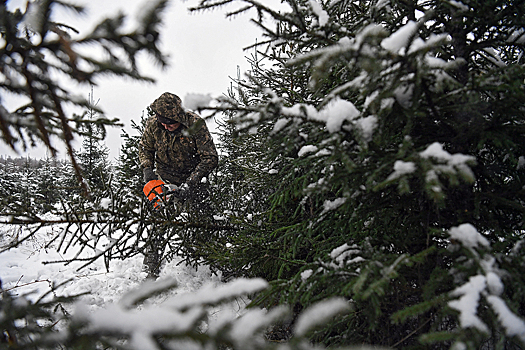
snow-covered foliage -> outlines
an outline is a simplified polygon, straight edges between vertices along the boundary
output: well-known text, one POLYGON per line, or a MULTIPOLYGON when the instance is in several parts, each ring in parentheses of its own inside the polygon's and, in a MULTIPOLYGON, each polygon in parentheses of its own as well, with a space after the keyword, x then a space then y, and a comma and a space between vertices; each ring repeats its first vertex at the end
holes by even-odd
POLYGON ((242 237, 231 246, 246 257, 237 263, 277 281, 256 300, 263 306, 284 301, 303 306, 337 295, 351 301, 352 313, 311 336, 324 344, 370 343, 395 347, 448 346, 465 349, 523 345, 519 330, 505 326, 521 314, 525 299, 517 295, 525 283, 511 262, 523 267, 518 257, 505 255, 523 240, 524 207, 523 134, 525 91, 524 87, 523 20, 509 15, 521 6, 507 2, 461 1, 330 1, 288 0, 279 7, 246 0, 233 1, 201 0, 196 10, 233 4, 232 15, 256 8, 258 15, 255 19, 267 39, 252 57, 252 70, 221 103, 236 131, 232 138, 237 146, 244 139, 256 147, 238 147, 229 162, 246 164, 246 149, 256 164, 265 160, 276 171, 273 177, 254 177, 272 191, 265 208, 255 215, 258 225, 245 230, 246 237, 257 237, 257 245, 242 237), (504 320, 501 315, 511 315, 493 299, 500 298, 514 315, 504 320))
MULTIPOLYGON (((301 348, 368 344, 395 348, 516 349, 524 347, 523 311, 525 307, 524 248, 525 197, 524 136, 525 110, 523 16, 515 16, 524 4, 499 1, 359 1, 286 0, 279 9, 253 0, 200 0, 196 11, 234 4, 231 16, 256 8, 256 21, 267 39, 252 56, 250 73, 211 107, 214 113, 223 112, 220 167, 209 179, 214 215, 202 217, 166 201, 155 211, 130 190, 113 184, 90 200, 78 196, 63 202, 58 222, 26 209, 30 202, 16 192, 14 206, 6 200, 5 224, 27 227, 7 247, 19 245, 47 226, 57 229, 52 246, 59 246, 63 262, 92 264, 101 259, 110 272, 115 260, 130 261, 141 254, 147 241, 155 240, 167 248, 167 263, 178 262, 192 268, 204 266, 232 282, 196 289, 189 294, 177 294, 169 279, 128 294, 118 303, 92 309, 81 306, 63 341, 93 340, 99 346, 133 345, 144 348, 160 345, 189 348, 301 348), (255 309, 242 309, 241 316, 214 312, 247 292, 255 309), (290 320, 283 320, 289 306, 293 307, 290 320), (265 341, 265 337, 287 342, 280 344, 265 341), (115 314, 121 317, 108 323, 115 314)), ((34 305, 6 296, 7 304, 33 315, 34 305)), ((209 102, 201 95, 193 95, 187 106, 200 107, 209 102)), ((27 318, 29 332, 36 323, 27 318)), ((4 184, 14 181, 6 172, 4 184)))
POLYGON ((489 335, 490 329, 479 310, 486 304, 492 309, 491 317, 486 318, 488 322, 494 323, 494 315, 497 320, 499 328, 509 337, 517 337, 522 343, 525 339, 525 323, 523 317, 515 314, 501 297, 506 289, 501 279, 509 273, 499 268, 496 258, 490 254, 490 242, 470 224, 463 224, 458 227, 454 227, 449 230, 452 246, 460 245, 474 254, 462 264, 469 265, 473 264, 478 266, 477 274, 469 277, 468 281, 450 292, 450 296, 455 299, 448 301, 448 306, 458 311, 459 315, 460 326, 465 329, 472 328, 489 335))

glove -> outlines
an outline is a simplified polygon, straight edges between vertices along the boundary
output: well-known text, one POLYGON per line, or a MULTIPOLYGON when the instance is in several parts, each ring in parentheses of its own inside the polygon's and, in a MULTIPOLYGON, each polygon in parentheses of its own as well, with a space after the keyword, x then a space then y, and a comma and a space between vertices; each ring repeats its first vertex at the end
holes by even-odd
POLYGON ((189 187, 191 190, 191 188, 195 188, 200 181, 198 179, 197 175, 193 174, 191 174, 187 179, 185 184, 183 184, 183 186, 185 185, 189 187))
POLYGON ((187 183, 183 183, 182 185, 178 187, 176 191, 174 193, 176 197, 183 201, 184 201, 188 200, 191 194, 191 190, 187 183))
POLYGON ((176 189, 170 192, 182 202, 191 201, 195 200, 197 198, 196 193, 196 187, 192 186, 187 183, 184 183, 181 185, 176 189))
POLYGON ((152 168, 150 167, 148 167, 143 169, 143 174, 144 182, 147 183, 152 180, 157 180, 158 178, 156 174, 154 173, 152 168))

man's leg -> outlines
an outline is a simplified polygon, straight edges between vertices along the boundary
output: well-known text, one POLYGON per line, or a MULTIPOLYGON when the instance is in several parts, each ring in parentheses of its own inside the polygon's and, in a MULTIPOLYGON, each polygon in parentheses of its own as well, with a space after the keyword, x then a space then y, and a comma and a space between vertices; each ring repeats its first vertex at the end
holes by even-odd
POLYGON ((161 237, 157 236, 157 232, 152 231, 149 239, 146 245, 146 249, 144 250, 143 271, 148 273, 147 279, 152 279, 154 280, 158 278, 160 273, 160 267, 163 253, 164 249, 162 248, 161 237))

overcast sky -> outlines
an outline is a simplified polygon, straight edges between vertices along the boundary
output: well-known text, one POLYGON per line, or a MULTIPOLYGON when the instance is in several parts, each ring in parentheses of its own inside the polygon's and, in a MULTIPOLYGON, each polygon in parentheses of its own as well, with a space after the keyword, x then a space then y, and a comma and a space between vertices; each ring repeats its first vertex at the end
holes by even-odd
MULTIPOLYGON (((250 68, 245 57, 252 54, 242 49, 254 43, 256 38, 261 36, 261 32, 254 24, 250 23, 248 15, 241 15, 232 20, 226 19, 224 9, 190 14, 187 8, 197 4, 197 0, 171 0, 168 8, 164 14, 164 24, 161 35, 163 52, 170 56, 170 66, 165 70, 155 67, 150 61, 146 61, 142 73, 156 79, 156 84, 144 84, 116 78, 106 78, 97 82, 98 86, 94 86, 94 97, 109 118, 119 118, 127 131, 131 133, 130 123, 132 119, 138 121, 148 105, 164 92, 168 91, 177 94, 183 99, 185 95, 190 93, 209 94, 214 97, 225 93, 231 82, 229 77, 235 77, 239 66, 242 75, 250 68)), ((88 11, 87 16, 79 17, 71 13, 65 14, 63 21, 77 28, 84 33, 105 17, 116 14, 120 9, 131 18, 135 18, 145 4, 144 0, 68 0, 72 3, 84 5, 88 11)), ((118 157, 121 128, 110 128, 106 142, 110 150, 110 159, 118 157)), ((9 8, 25 7, 27 0, 10 0, 9 8)), ((89 86, 77 86, 74 93, 88 95, 90 90, 89 86)), ((33 157, 40 158, 46 155, 41 147, 28 153, 33 157)), ((8 150, 4 143, 0 143, 1 154, 17 155, 8 150)), ((55 143, 58 148, 63 145, 55 143)))

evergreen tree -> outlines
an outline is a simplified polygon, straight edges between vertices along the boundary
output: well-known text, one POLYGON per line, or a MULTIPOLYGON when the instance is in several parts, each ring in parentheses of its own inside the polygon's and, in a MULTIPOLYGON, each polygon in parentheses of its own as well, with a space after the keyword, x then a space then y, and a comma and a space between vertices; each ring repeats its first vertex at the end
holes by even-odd
MULTIPOLYGON (((264 215, 270 209, 270 203, 267 199, 275 190, 275 170, 271 161, 266 158, 265 150, 268 146, 267 142, 258 129, 254 127, 249 133, 239 133, 235 114, 225 111, 218 122, 219 138, 217 145, 220 155, 218 169, 210 175, 211 197, 219 219, 233 227, 225 232, 225 239, 213 239, 208 243, 214 247, 207 247, 210 253, 207 263, 218 267, 226 275, 231 276, 254 275, 254 271, 246 269, 252 262, 253 254, 248 253, 250 249, 260 250, 260 236, 256 232, 261 229, 261 220, 265 219, 264 215), (252 227, 253 231, 236 229, 243 227, 252 227)), ((232 86, 224 98, 231 103, 248 105, 252 99, 258 98, 249 91, 241 88, 244 83, 239 76, 234 82, 237 87, 232 86)), ((260 64, 256 54, 249 60, 252 65, 260 64)))
POLYGON ((136 135, 130 135, 123 129, 121 136, 124 142, 121 148, 115 171, 118 179, 118 183, 134 193, 141 195, 143 186, 142 171, 139 163, 138 154, 138 147, 145 125, 147 118, 142 115, 140 120, 140 124, 137 124, 133 119, 131 122, 132 129, 139 133, 136 135))
POLYGON ((34 160, 28 156, 24 158, 24 163, 19 174, 20 175, 18 193, 19 191, 19 199, 22 207, 27 208, 27 212, 30 213, 33 211, 34 206, 34 202, 37 186, 35 179, 36 179, 36 168, 33 164, 34 160))
POLYGON ((58 204, 60 193, 58 190, 58 175, 59 167, 56 158, 53 158, 46 155, 46 158, 40 161, 40 165, 38 166, 38 170, 35 175, 36 191, 33 195, 35 199, 35 203, 40 207, 40 211, 44 213, 52 210, 57 202, 58 204))
POLYGON ((16 198, 18 190, 19 180, 18 172, 14 164, 13 160, 11 158, 3 160, 0 166, 0 194, 2 209, 2 213, 9 215, 13 213, 18 212, 12 207, 16 202, 16 198))
MULTIPOLYGON (((87 182, 90 191, 95 192, 103 191, 107 185, 111 171, 111 166, 108 159, 109 153, 109 149, 106 145, 102 143, 104 138, 104 130, 95 124, 87 124, 81 128, 83 136, 82 147, 80 151, 74 153, 79 162, 79 165, 82 171, 83 177, 87 182)), ((98 105, 98 101, 95 102, 92 89, 89 99, 90 105, 94 107, 89 107, 87 114, 88 119, 93 120, 97 118, 98 113, 94 108, 98 105)))
POLYGON ((325 297, 337 295, 350 299, 355 311, 312 336, 327 345, 367 343, 397 347, 447 347, 478 348, 483 344, 511 347, 524 346, 524 339, 505 324, 494 298, 514 317, 522 312, 525 300, 514 291, 524 287, 521 276, 507 277, 518 257, 507 253, 518 250, 523 239, 523 168, 518 161, 523 154, 523 129, 524 71, 523 1, 406 2, 396 1, 314 1, 286 0, 286 10, 276 11, 255 1, 202 1, 197 9, 211 8, 231 3, 243 3, 232 15, 256 7, 258 16, 255 20, 267 35, 269 68, 257 67, 245 89, 253 97, 249 103, 231 100, 224 110, 234 111, 240 129, 258 131, 266 138, 263 158, 281 166, 273 183, 278 184, 262 227, 245 227, 245 235, 259 236, 258 249, 242 242, 235 249, 251 262, 249 270, 274 280, 272 290, 262 294, 258 302, 273 306, 278 301, 293 304, 299 309, 325 297), (476 300, 468 311, 458 306, 463 297, 476 300), (490 278, 505 284, 505 288, 491 289, 490 278), (469 245, 464 239, 468 234, 481 243, 469 245), (479 281, 479 295, 466 294, 479 281), (272 30, 264 19, 275 18, 276 28, 272 30), (470 313, 479 317, 471 323, 470 313), (483 250, 491 245, 492 255, 483 250))

